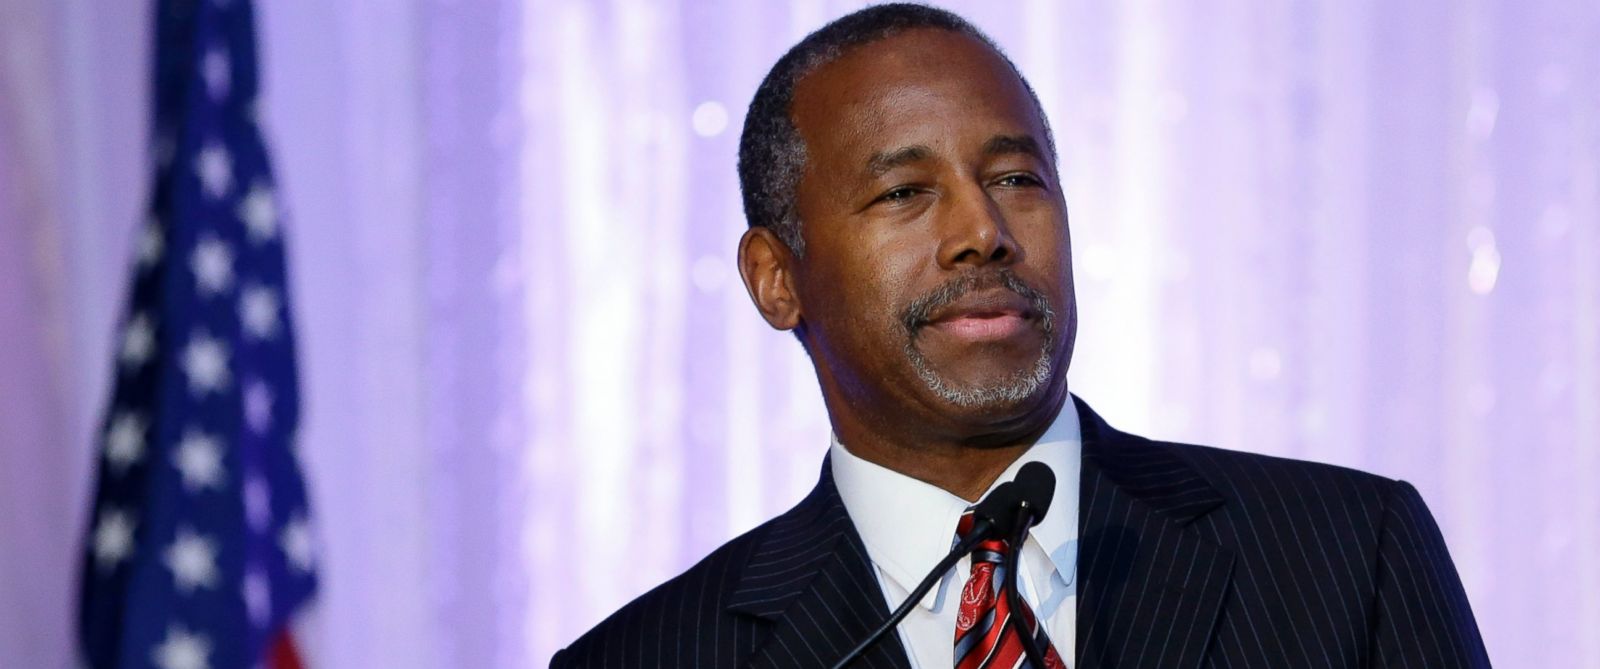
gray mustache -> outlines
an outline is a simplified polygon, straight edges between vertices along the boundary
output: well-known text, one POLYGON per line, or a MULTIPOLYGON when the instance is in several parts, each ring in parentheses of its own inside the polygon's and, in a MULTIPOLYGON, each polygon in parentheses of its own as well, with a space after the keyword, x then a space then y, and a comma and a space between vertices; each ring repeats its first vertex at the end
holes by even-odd
POLYGON ((992 272, 964 274, 951 279, 928 293, 916 299, 902 311, 901 321, 908 334, 913 336, 919 328, 930 322, 932 313, 973 292, 1002 286, 1026 299, 1040 319, 1041 325, 1047 335, 1052 333, 1055 315, 1043 294, 1019 278, 1009 268, 992 272))

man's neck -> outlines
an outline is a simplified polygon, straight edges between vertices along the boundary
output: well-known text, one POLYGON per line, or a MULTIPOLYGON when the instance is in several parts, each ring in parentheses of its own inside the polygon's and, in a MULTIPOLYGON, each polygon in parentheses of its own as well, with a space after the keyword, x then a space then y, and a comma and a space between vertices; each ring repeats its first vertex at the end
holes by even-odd
POLYGON ((930 435, 914 441, 905 439, 905 435, 917 432, 902 431, 894 438, 854 425, 839 424, 834 427, 842 443, 854 456, 938 487, 971 502, 977 501, 1012 463, 1029 449, 1049 427, 1061 410, 1073 410, 1063 389, 1062 399, 1049 403, 1055 410, 1029 421, 1027 427, 1007 432, 993 432, 971 435, 930 435))

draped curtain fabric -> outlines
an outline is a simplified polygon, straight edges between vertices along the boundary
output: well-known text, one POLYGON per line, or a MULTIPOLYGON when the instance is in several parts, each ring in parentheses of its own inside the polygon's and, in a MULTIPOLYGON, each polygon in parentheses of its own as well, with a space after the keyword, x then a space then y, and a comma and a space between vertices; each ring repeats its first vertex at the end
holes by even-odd
MULTIPOLYGON (((622 603, 797 500, 814 481, 829 431, 808 360, 789 336, 768 330, 749 304, 732 262, 742 222, 734 163, 743 110, 765 70, 787 46, 856 2, 409 0, 405 2, 259 3, 265 83, 263 122, 283 180, 305 404, 301 438, 324 566, 315 655, 328 666, 531 667, 622 603)), ((1055 2, 949 3, 994 35, 1032 80, 1054 124, 1071 218, 1081 325, 1070 385, 1120 428, 1148 435, 1343 464, 1414 482, 1442 525, 1494 659, 1519 666, 1597 666, 1600 658, 1600 398, 1600 6, 1579 0, 1433 2, 1055 2)), ((75 582, 97 425, 111 368, 111 331, 147 186, 148 2, 0 0, 0 602, 0 666, 69 666, 75 582)))

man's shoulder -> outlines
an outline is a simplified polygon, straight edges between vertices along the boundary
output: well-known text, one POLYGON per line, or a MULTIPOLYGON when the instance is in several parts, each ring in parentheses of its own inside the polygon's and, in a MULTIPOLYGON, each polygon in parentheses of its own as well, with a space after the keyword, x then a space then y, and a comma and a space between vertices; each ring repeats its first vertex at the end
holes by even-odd
POLYGON ((1309 528, 1325 525, 1343 539, 1350 539, 1351 533, 1375 541, 1386 508, 1409 487, 1402 482, 1351 467, 1187 443, 1149 441, 1153 447, 1164 450, 1189 466, 1228 501, 1220 510, 1222 517, 1247 517, 1259 520, 1304 524, 1309 528))
POLYGON ((680 574, 651 589, 617 610, 552 658, 551 667, 635 666, 640 658, 656 658, 667 662, 664 666, 676 666, 669 660, 687 648, 689 653, 722 653, 722 648, 695 649, 703 637, 715 637, 747 622, 728 611, 730 597, 737 587, 743 570, 774 524, 789 514, 770 520, 726 542, 680 574))
POLYGON ((1380 507, 1406 485, 1399 481, 1345 466, 1204 445, 1160 440, 1118 430, 1108 424, 1083 401, 1077 398, 1085 439, 1084 460, 1095 460, 1112 479, 1155 497, 1177 493, 1219 494, 1233 513, 1255 511, 1296 499, 1315 497, 1359 506, 1376 505, 1380 507))
POLYGON ((1259 486, 1280 486, 1292 482, 1338 485, 1341 491, 1362 496, 1383 496, 1396 484, 1395 480, 1350 467, 1307 460, 1202 445, 1174 442, 1151 442, 1158 447, 1165 449, 1192 467, 1209 481, 1244 496, 1253 496, 1259 492, 1259 486))

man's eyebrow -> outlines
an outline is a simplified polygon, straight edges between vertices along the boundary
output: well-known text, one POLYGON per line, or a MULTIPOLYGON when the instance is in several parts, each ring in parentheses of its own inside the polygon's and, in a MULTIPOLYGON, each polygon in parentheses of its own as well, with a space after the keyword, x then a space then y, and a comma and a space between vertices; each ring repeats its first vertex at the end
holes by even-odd
POLYGON ((932 154, 932 150, 924 145, 913 145, 889 151, 875 153, 867 162, 867 167, 872 177, 878 177, 897 167, 929 158, 932 154))
POLYGON ((983 155, 990 156, 1013 154, 1028 154, 1044 162, 1045 157, 1040 145, 1033 137, 1025 135, 1002 135, 991 138, 983 147, 983 155))

